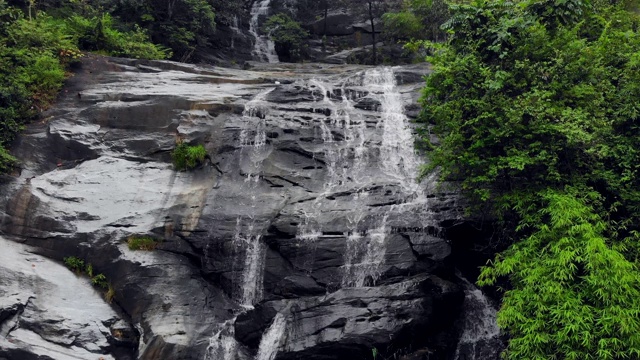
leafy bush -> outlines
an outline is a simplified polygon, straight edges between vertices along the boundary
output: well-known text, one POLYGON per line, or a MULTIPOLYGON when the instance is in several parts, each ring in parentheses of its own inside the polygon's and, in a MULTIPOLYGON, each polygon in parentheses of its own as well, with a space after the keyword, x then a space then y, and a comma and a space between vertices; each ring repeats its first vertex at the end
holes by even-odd
POLYGON ((6 149, 26 123, 33 119, 55 99, 66 77, 65 67, 78 60, 82 55, 79 49, 99 51, 111 55, 155 59, 160 59, 170 56, 166 49, 150 43, 146 32, 139 27, 134 27, 132 31, 116 30, 116 24, 109 15, 98 15, 87 17, 72 13, 62 18, 55 18, 41 11, 36 14, 35 9, 29 18, 25 18, 24 13, 18 9, 8 6, 5 0, 0 1, 0 173, 9 172, 16 163, 16 159, 10 155, 6 149))
POLYGON ((85 268, 85 264, 84 260, 77 257, 72 256, 70 257, 65 257, 63 260, 65 264, 69 269, 78 274, 82 274, 84 272, 85 268))
POLYGON ((138 24, 148 32, 153 42, 160 44, 172 50, 174 60, 187 61, 191 59, 196 49, 209 44, 209 39, 215 30, 215 13, 213 4, 224 3, 237 3, 235 4, 225 4, 224 7, 240 8, 243 4, 236 0, 217 1, 199 0, 185 0, 165 2, 154 0, 122 0, 122 1, 108 1, 108 11, 126 23, 131 24, 138 24))
POLYGON ((179 142, 176 147, 172 153, 172 157, 175 169, 179 171, 180 170, 189 170, 195 168, 199 164, 203 163, 207 155, 206 151, 203 145, 200 144, 195 146, 191 146, 183 142, 179 142))
POLYGON ((101 51, 113 56, 117 56, 150 59, 163 59, 171 56, 171 52, 167 48, 151 43, 146 31, 136 24, 131 31, 124 32, 115 28, 115 24, 113 18, 108 14, 86 18, 76 14, 72 16, 66 21, 69 31, 76 40, 81 48, 85 50, 96 51, 101 51))
POLYGON ((383 23, 383 36, 388 39, 399 41, 405 41, 413 39, 427 39, 435 41, 442 41, 446 39, 446 33, 441 27, 450 17, 449 7, 444 0, 405 0, 401 11, 385 13, 382 17, 383 23))
POLYGON ((91 278, 91 283, 98 288, 107 289, 109 286, 106 276, 103 274, 98 274, 92 277, 91 278))
POLYGON ((147 236, 131 236, 127 239, 127 243, 130 250, 143 250, 150 251, 155 249, 159 245, 159 241, 151 237, 147 236))
POLYGON ((640 271, 640 170, 640 130, 638 126, 640 89, 640 18, 604 0, 599 7, 580 1, 537 1, 517 3, 480 0, 452 7, 454 14, 445 25, 450 34, 446 45, 426 43, 435 54, 429 58, 434 67, 423 93, 421 122, 429 124, 421 129, 431 160, 430 169, 440 168, 443 179, 457 181, 478 212, 488 212, 499 220, 505 250, 483 268, 479 283, 486 286, 509 281, 498 316, 499 325, 511 336, 504 358, 509 360, 530 359, 635 359, 640 353, 640 271), (440 137, 440 143, 430 143, 431 131, 440 137))
POLYGON ((265 33, 269 34, 269 37, 274 41, 276 50, 279 57, 284 61, 296 62, 302 60, 306 54, 306 47, 304 40, 309 37, 309 33, 302 28, 300 24, 284 13, 280 13, 269 18, 264 25, 261 30, 265 33))
POLYGON ((94 276, 94 272, 92 264, 87 264, 85 268, 85 273, 87 274, 89 278, 93 278, 94 276))
POLYGON ((107 290, 104 295, 105 295, 105 300, 110 303, 113 299, 115 292, 113 288, 104 274, 100 273, 94 276, 94 269, 92 265, 87 263, 82 259, 74 256, 69 257, 65 257, 63 261, 67 267, 78 275, 78 276, 84 274, 88 276, 90 280, 92 285, 98 288, 107 290))

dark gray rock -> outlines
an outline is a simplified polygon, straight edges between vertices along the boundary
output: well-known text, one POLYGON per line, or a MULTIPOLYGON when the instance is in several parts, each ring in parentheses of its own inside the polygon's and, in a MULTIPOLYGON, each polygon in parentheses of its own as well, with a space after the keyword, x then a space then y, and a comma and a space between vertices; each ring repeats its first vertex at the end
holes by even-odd
MULTIPOLYGON (((401 349, 407 344, 422 345, 433 344, 430 334, 449 331, 446 325, 434 328, 433 323, 456 314, 462 302, 462 296, 457 286, 433 276, 421 275, 393 284, 376 287, 343 289, 325 296, 291 300, 267 302, 239 317, 236 322, 236 338, 251 347, 257 347, 261 334, 278 312, 286 316, 288 324, 278 355, 278 359, 296 359, 309 357, 316 359, 341 359, 369 357, 373 348, 379 349, 380 356, 387 356, 393 353, 385 349, 401 349)), ((445 356, 442 352, 433 356, 445 356)))
POLYGON ((360 21, 355 16, 344 9, 334 10, 327 14, 326 23, 326 33, 325 30, 325 21, 324 17, 306 25, 311 31, 314 34, 321 36, 325 35, 330 36, 342 36, 354 34, 356 30, 353 25, 360 21))

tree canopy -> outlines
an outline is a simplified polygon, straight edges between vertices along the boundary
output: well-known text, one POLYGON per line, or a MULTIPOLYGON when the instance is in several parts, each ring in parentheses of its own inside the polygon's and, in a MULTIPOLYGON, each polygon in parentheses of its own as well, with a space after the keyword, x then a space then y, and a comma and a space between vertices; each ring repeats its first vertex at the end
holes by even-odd
POLYGON ((431 163, 425 171, 439 168, 443 179, 456 181, 474 205, 473 211, 487 212, 496 218, 504 231, 502 241, 508 248, 481 270, 480 285, 496 284, 501 278, 509 281, 499 313, 499 324, 510 338, 505 359, 623 359, 640 357, 640 276, 638 258, 640 232, 640 40, 638 15, 628 10, 632 4, 574 0, 512 1, 475 0, 470 3, 451 6, 452 17, 442 26, 448 33, 446 44, 424 43, 432 52, 433 74, 429 75, 422 99, 423 146, 428 149, 431 163), (435 133, 440 141, 431 143, 429 133, 435 133))

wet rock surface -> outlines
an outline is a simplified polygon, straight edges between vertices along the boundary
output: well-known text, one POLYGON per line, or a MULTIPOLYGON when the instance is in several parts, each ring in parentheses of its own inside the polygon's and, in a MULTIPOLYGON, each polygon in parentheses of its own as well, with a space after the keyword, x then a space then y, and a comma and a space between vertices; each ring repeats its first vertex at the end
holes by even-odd
MULTIPOLYGON (((277 350, 277 359, 341 359, 370 355, 373 347, 385 355, 406 354, 421 346, 429 348, 430 359, 450 359, 460 331, 455 322, 465 298, 451 263, 449 242, 441 236, 441 223, 460 219, 458 197, 435 187, 431 178, 415 182, 416 158, 411 141, 411 125, 403 113, 410 110, 428 66, 378 69, 343 65, 267 65, 247 71, 171 63, 88 57, 44 122, 31 127, 20 139, 14 152, 22 161, 21 175, 1 185, 1 229, 7 238, 30 245, 33 252, 57 261, 69 255, 84 258, 108 278, 115 291, 113 310, 103 302, 104 313, 80 312, 78 322, 59 322, 60 329, 40 326, 38 345, 0 347, 0 357, 27 359, 70 347, 116 359, 243 359, 277 350), (173 171, 170 152, 178 141, 206 146, 207 161, 191 172, 173 171), (126 244, 127 236, 146 233, 161 241, 155 251, 131 251, 126 244), (69 340, 65 332, 74 332, 84 320, 99 329, 69 340), (137 343, 120 343, 109 334, 109 326, 117 326, 137 343), (262 340, 268 335, 274 338, 270 351, 262 340)), ((6 297, 0 313, 0 328, 4 333, 17 313, 29 314, 29 292, 17 298, 6 297)), ((11 333, 16 342, 28 344, 40 317, 30 322, 19 321, 11 333)), ((1 277, 0 292, 15 287, 24 273, 2 268, 9 275, 1 277)), ((37 305, 51 312, 59 303, 37 305)))
POLYGON ((0 317, 0 357, 11 359, 133 359, 138 339, 126 337, 134 331, 122 319, 104 300, 101 293, 91 286, 88 278, 78 277, 63 266, 33 252, 33 248, 0 238, 0 317))

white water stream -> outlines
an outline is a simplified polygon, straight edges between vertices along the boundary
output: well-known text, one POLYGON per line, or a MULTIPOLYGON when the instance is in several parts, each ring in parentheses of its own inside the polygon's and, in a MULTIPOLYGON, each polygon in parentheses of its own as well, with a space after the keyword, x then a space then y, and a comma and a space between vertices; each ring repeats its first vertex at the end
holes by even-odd
POLYGON ((250 14, 251 14, 250 27, 249 31, 254 36, 255 40, 253 55, 256 60, 261 62, 278 63, 279 61, 278 57, 275 51, 275 45, 268 35, 260 34, 260 18, 269 15, 269 8, 271 0, 255 0, 252 6, 250 14))
POLYGON ((205 355, 204 360, 234 360, 236 359, 238 344, 235 338, 235 331, 234 324, 236 317, 221 324, 214 330, 214 334, 210 339, 205 355))
POLYGON ((260 343, 256 360, 274 360, 276 356, 283 339, 287 325, 287 318, 282 313, 278 313, 270 326, 264 333, 260 343))
MULTIPOLYGON (((234 297, 242 306, 249 308, 262 299, 263 289, 263 278, 266 247, 262 241, 263 225, 253 217, 254 211, 249 211, 247 216, 238 216, 236 220, 236 229, 232 241, 238 255, 243 256, 243 265, 242 278, 236 282, 234 297)), ((246 165, 246 176, 243 186, 250 199, 248 204, 249 208, 255 208, 257 200, 256 195, 262 169, 262 163, 268 152, 266 145, 266 128, 265 119, 269 110, 268 103, 263 100, 272 89, 267 89, 259 94, 245 105, 245 109, 243 113, 243 118, 247 124, 240 132, 239 141, 241 146, 240 161, 246 165)))
POLYGON ((500 351, 502 350, 501 340, 499 339, 500 333, 496 320, 496 311, 482 291, 469 282, 465 278, 459 277, 463 280, 465 289, 465 296, 461 318, 463 321, 462 326, 463 332, 457 346, 454 360, 475 360, 498 359, 500 351))

